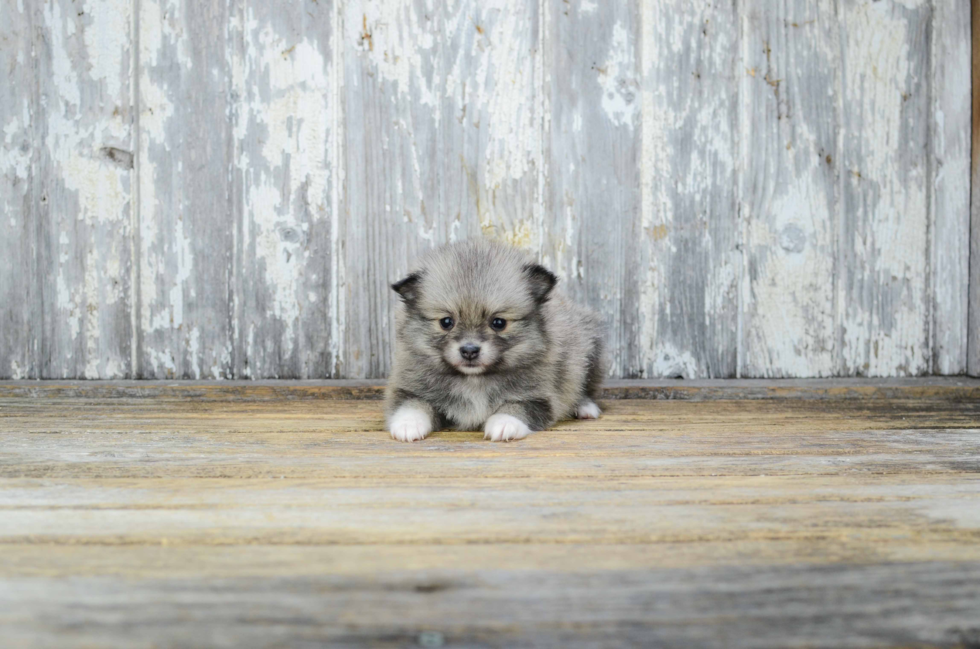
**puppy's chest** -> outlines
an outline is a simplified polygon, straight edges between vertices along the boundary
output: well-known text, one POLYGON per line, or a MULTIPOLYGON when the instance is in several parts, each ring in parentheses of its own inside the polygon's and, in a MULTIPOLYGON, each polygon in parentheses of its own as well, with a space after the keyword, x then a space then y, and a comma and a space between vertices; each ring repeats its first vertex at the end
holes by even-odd
POLYGON ((446 415, 455 423, 457 428, 463 430, 477 430, 481 429, 486 420, 494 413, 499 405, 498 400, 486 387, 479 384, 463 384, 453 390, 452 398, 446 405, 446 415))

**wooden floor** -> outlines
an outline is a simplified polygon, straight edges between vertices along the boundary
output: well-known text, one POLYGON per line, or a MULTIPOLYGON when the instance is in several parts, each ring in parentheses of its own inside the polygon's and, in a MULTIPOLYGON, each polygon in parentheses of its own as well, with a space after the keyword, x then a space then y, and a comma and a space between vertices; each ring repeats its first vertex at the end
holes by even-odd
POLYGON ((0 647, 566 647, 980 647, 980 382, 963 380, 892 383, 732 384, 658 392, 657 386, 613 385, 601 421, 570 422, 516 444, 487 444, 478 433, 436 433, 422 443, 396 444, 383 431, 377 386, 66 385, 0 383, 0 647), (682 400, 624 399, 620 396, 680 396, 682 400))

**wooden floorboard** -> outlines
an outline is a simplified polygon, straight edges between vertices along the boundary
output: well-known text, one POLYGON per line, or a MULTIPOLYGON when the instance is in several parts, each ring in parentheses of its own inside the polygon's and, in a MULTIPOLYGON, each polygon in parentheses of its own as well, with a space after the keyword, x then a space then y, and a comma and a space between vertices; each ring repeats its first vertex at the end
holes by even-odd
MULTIPOLYGON (((372 397, 343 398, 330 386, 189 386, 133 392, 139 386, 0 384, 0 647, 387 647, 420 646, 475 647, 979 647, 980 633, 980 402, 967 379, 933 383, 754 385, 749 396, 722 385, 678 399, 609 398, 599 422, 567 422, 516 444, 487 444, 479 433, 441 432, 416 445, 395 443, 384 432, 379 403, 372 397)), ((619 396, 637 396, 658 386, 624 384, 619 396)))
MULTIPOLYGON (((980 400, 980 379, 961 376, 864 379, 696 379, 609 380, 602 389, 602 399, 706 400, 786 399, 818 400, 825 399, 909 399, 980 400)), ((384 382, 377 380, 311 380, 199 381, 123 380, 89 381, 82 380, 0 381, 0 399, 16 397, 43 398, 131 398, 138 399, 181 398, 199 402, 214 401, 381 400, 384 393, 384 382)))

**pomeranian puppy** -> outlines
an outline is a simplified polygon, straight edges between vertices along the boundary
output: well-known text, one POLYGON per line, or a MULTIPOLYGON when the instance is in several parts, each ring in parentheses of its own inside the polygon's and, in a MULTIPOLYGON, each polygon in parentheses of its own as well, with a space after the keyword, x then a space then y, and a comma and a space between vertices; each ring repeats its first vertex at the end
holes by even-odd
POLYGON ((593 310, 572 303, 555 290, 556 276, 514 247, 489 240, 475 240, 446 245, 425 255, 409 275, 391 286, 402 298, 396 316, 396 347, 393 370, 386 393, 386 415, 391 437, 403 441, 417 441, 440 429, 483 430, 485 439, 496 441, 517 440, 569 417, 595 419, 601 412, 595 402, 605 372, 600 318, 593 310))

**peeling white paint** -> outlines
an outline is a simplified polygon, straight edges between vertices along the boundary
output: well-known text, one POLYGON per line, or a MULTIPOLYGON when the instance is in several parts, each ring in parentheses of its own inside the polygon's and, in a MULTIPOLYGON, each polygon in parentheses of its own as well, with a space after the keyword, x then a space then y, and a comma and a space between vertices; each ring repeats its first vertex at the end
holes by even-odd
POLYGON ((90 78, 104 83, 108 97, 121 97, 123 81, 129 68, 128 57, 119 56, 121 52, 128 52, 130 40, 130 29, 132 22, 132 0, 97 0, 99 1, 86 3, 85 17, 90 17, 91 23, 83 30, 90 78))
POLYGON ((534 94, 533 44, 535 36, 523 16, 523 12, 516 11, 506 3, 489 2, 484 5, 485 17, 496 16, 496 20, 491 26, 488 19, 485 34, 488 43, 476 74, 478 80, 486 80, 477 90, 476 105, 485 106, 486 117, 489 121, 486 155, 486 187, 495 188, 507 180, 520 180, 532 172, 540 157, 541 131, 529 98, 534 94))
POLYGON ((738 253, 736 249, 735 164, 737 141, 733 119, 736 109, 731 73, 738 29, 732 5, 702 5, 677 1, 673 3, 644 3, 641 24, 642 90, 640 100, 642 118, 640 163, 641 219, 635 236, 639 239, 639 290, 638 357, 629 359, 629 366, 645 376, 658 376, 666 369, 665 356, 686 376, 731 375, 737 355, 738 253), (677 364, 678 350, 689 350, 698 364, 696 371, 677 364))
POLYGON ((273 35, 271 29, 265 28, 259 37, 260 61, 249 61, 264 75, 268 75, 270 85, 268 102, 253 97, 250 107, 254 121, 266 126, 269 131, 262 148, 263 157, 273 170, 280 167, 288 155, 290 173, 289 198, 302 188, 313 220, 324 218, 326 211, 324 200, 331 170, 326 158, 329 145, 328 136, 328 104, 330 89, 325 73, 326 66, 322 56, 312 44, 304 42, 296 43, 288 55, 280 54, 286 43, 273 35))
MULTIPOLYGON (((188 352, 198 315, 187 311, 196 301, 192 279, 201 269, 195 265, 195 244, 187 230, 194 231, 186 220, 202 218, 194 210, 181 207, 186 197, 167 193, 183 191, 185 171, 182 158, 170 154, 180 127, 174 124, 176 109, 170 71, 176 66, 185 78, 191 78, 195 66, 189 43, 191 38, 181 2, 170 0, 141 0, 139 5, 140 53, 139 87, 140 99, 139 185, 140 307, 137 322, 144 336, 143 354, 145 374, 160 377, 176 377, 186 375, 201 377, 201 358, 188 352), (172 345, 181 345, 178 351, 172 345)), ((217 355, 222 346, 216 344, 214 349, 194 352, 217 355)))
POLYGON ((91 224, 102 223, 113 223, 122 228, 128 221, 129 181, 128 172, 109 165, 100 155, 96 147, 100 139, 96 132, 97 126, 81 127, 73 120, 66 120, 56 113, 52 113, 48 121, 48 133, 46 144, 53 159, 59 161, 60 176, 66 188, 77 193, 79 208, 77 218, 91 224))
POLYGON ((80 326, 82 310, 79 297, 73 287, 69 284, 65 269, 71 257, 72 246, 67 232, 62 231, 59 236, 58 259, 58 272, 56 281, 57 305, 65 314, 70 340, 74 341, 78 336, 81 330, 80 326))
MULTIPOLYGON (((174 113, 174 107, 161 87, 154 83, 144 70, 141 74, 140 90, 141 100, 141 109, 140 124, 141 136, 147 145, 151 142, 167 147, 165 126, 174 113)), ((150 184, 146 187, 151 190, 154 186, 150 184)))
POLYGON ((652 359, 652 368, 651 372, 653 376, 675 378, 679 376, 686 379, 697 377, 701 375, 701 368, 699 362, 690 351, 679 349, 668 343, 661 343, 652 359))
POLYGON ((742 142, 739 164, 741 172, 740 201, 744 261, 740 289, 742 331, 739 370, 743 376, 833 376, 837 370, 837 327, 835 309, 835 248, 838 183, 834 163, 839 167, 836 124, 826 119, 838 107, 834 89, 839 87, 839 43, 829 25, 835 25, 829 4, 816 5, 806 27, 798 27, 793 39, 777 39, 787 21, 803 19, 779 12, 758 21, 744 15, 741 20, 742 64, 738 78, 741 105, 739 131, 742 142), (809 96, 811 87, 832 89, 809 96), (798 103, 799 96, 807 96, 805 104, 798 103), (805 65, 797 62, 805 51, 805 65))
POLYGON ((164 376, 170 378, 175 378, 177 369, 173 352, 168 347, 162 350, 158 350, 151 347, 146 349, 146 353, 148 357, 149 364, 159 376, 164 376))
POLYGON ((91 379, 100 378, 101 374, 100 369, 103 365, 100 355, 100 340, 101 336, 100 325, 100 306, 99 293, 101 269, 99 267, 99 248, 93 245, 86 250, 86 258, 84 278, 85 293, 88 299, 88 303, 82 314, 85 320, 85 359, 84 378, 91 379))
POLYGON ((895 3, 902 6, 907 9, 918 9, 924 6, 928 3, 928 0, 891 0, 895 3))
POLYGON ((48 2, 45 17, 51 53, 51 77, 61 101, 77 110, 81 102, 79 85, 76 72, 66 45, 66 39, 74 36, 75 32, 73 20, 64 21, 59 2, 48 2))
POLYGON ((197 327, 192 327, 187 337, 187 342, 188 356, 191 360, 191 372, 194 379, 198 380, 202 378, 200 364, 201 356, 200 329, 197 327))
POLYGON ((47 3, 43 16, 51 68, 50 87, 43 116, 46 133, 42 151, 56 179, 48 184, 44 197, 50 204, 51 226, 58 231, 57 266, 54 270, 56 334, 48 344, 55 352, 46 371, 56 375, 90 378, 113 378, 125 374, 128 361, 120 353, 119 311, 130 308, 125 296, 129 242, 130 170, 123 162, 110 160, 106 151, 118 149, 124 157, 130 142, 130 126, 124 117, 129 101, 126 75, 130 54, 130 3, 115 0, 87 5, 85 14, 63 13, 60 2, 47 3))
POLYGON ((184 234, 184 219, 182 214, 175 220, 174 243, 174 248, 171 252, 171 259, 174 263, 176 272, 168 273, 171 285, 169 293, 169 322, 161 323, 157 328, 181 328, 184 323, 184 292, 186 283, 191 277, 193 271, 194 261, 190 238, 184 234))
POLYGON ((3 145, 0 149, 0 169, 7 175, 25 181, 29 176, 32 153, 32 149, 29 145, 31 140, 29 106, 26 97, 21 103, 21 116, 14 115, 3 127, 3 145))
POLYGON ((768 220, 744 206, 743 217, 747 221, 745 248, 758 265, 758 281, 744 284, 743 304, 750 305, 753 317, 747 331, 749 338, 746 346, 753 358, 749 374, 774 374, 778 376, 832 376, 836 370, 834 351, 834 318, 831 285, 834 269, 834 259, 829 249, 821 246, 826 234, 815 230, 814 224, 822 229, 832 222, 824 187, 814 184, 814 175, 799 172, 795 183, 778 189, 768 212, 768 220))
POLYGON ((849 206, 867 230, 840 245, 849 246, 856 259, 866 260, 863 281, 873 283, 872 302, 849 300, 846 283, 841 282, 838 302, 844 310, 842 332, 845 371, 872 376, 918 374, 928 371, 926 281, 928 214, 924 165, 913 165, 910 152, 901 151, 895 135, 904 132, 909 86, 919 82, 910 77, 910 57, 917 56, 907 39, 912 20, 895 15, 888 3, 852 4, 845 10, 845 100, 858 131, 845 135, 860 144, 860 158, 846 157, 845 188, 854 198, 849 206))
POLYGON ((415 2, 411 0, 380 0, 371 2, 353 2, 345 22, 346 40, 371 61, 372 66, 382 78, 393 84, 393 90, 402 95, 411 95, 412 99, 435 110, 437 120, 440 106, 437 100, 437 91, 423 72, 422 55, 436 46, 437 42, 435 37, 420 20, 420 14, 427 13, 416 10, 415 2))
MULTIPOLYGON (((664 98, 663 89, 648 82, 643 85, 641 95, 642 124, 641 155, 641 212, 640 231, 646 233, 673 223, 673 203, 667 192, 667 185, 659 180, 669 175, 673 151, 668 137, 676 117, 664 98)), ((639 283, 640 342, 641 358, 634 360, 642 376, 652 375, 659 336, 659 305, 665 298, 663 270, 654 256, 647 253, 645 266, 636 270, 641 279, 639 283)), ((645 7, 646 13, 642 22, 642 77, 649 80, 653 74, 655 62, 659 60, 659 44, 664 42, 663 27, 657 21, 660 13, 650 7, 645 7)))
POLYGON ((970 241, 962 233, 970 231, 971 119, 971 96, 964 89, 971 84, 971 63, 970 8, 967 3, 938 3, 934 5, 930 81, 933 91, 931 111, 933 116, 932 149, 935 164, 930 195, 932 216, 931 289, 935 306, 932 316, 933 374, 957 374, 967 371, 970 258, 970 241))
MULTIPOLYGON (((346 248, 343 243, 347 233, 342 227, 343 220, 341 212, 341 187, 345 186, 346 164, 342 136, 338 132, 331 140, 331 158, 333 162, 333 190, 331 194, 331 274, 329 319, 331 371, 333 377, 346 376, 346 370, 344 366, 346 327, 346 248)), ((344 83, 345 75, 340 72, 344 53, 345 40, 337 35, 343 28, 343 3, 337 3, 332 20, 334 31, 331 56, 336 71, 333 76, 330 106, 334 126, 344 124, 344 103, 341 99, 347 95, 344 83)))
POLYGON ((602 107, 612 123, 618 126, 626 126, 632 129, 634 125, 634 118, 640 107, 637 97, 639 86, 636 76, 634 45, 628 31, 622 23, 617 23, 613 28, 609 52, 603 66, 597 70, 599 84, 602 88, 602 107))
POLYGON ((27 378, 27 369, 20 364, 15 358, 10 363, 9 377, 14 380, 22 380, 27 378))
MULTIPOLYGON (((327 191, 334 173, 326 155, 335 149, 329 131, 332 85, 327 75, 327 63, 315 42, 286 40, 268 24, 259 25, 250 8, 246 27, 245 78, 258 80, 258 84, 242 87, 242 94, 247 97, 246 110, 237 131, 247 142, 253 129, 262 148, 248 146, 243 149, 239 167, 245 175, 245 249, 254 243, 255 256, 272 299, 268 316, 281 322, 285 328, 280 340, 287 357, 293 350, 302 309, 306 302, 302 288, 311 262, 309 246, 304 245, 311 224, 329 217, 334 204, 327 191)), ((250 345, 245 351, 254 358, 255 352, 250 345)))

